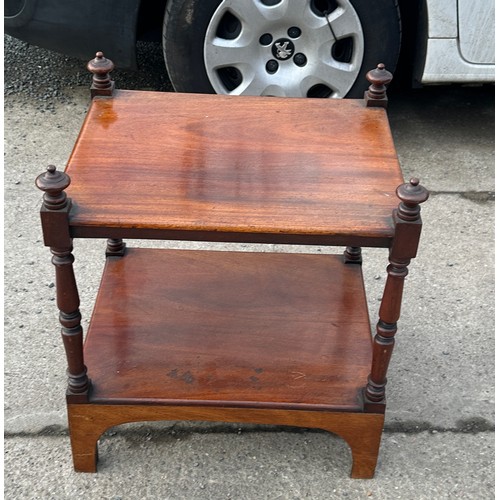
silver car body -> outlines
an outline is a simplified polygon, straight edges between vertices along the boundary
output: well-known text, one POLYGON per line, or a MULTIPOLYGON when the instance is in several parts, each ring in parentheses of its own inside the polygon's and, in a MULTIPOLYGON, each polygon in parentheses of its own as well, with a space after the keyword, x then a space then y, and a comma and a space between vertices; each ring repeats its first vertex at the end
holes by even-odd
POLYGON ((420 78, 422 84, 477 82, 493 82, 495 78, 495 9, 494 0, 426 0, 428 16, 428 32, 424 62, 423 72, 420 78))

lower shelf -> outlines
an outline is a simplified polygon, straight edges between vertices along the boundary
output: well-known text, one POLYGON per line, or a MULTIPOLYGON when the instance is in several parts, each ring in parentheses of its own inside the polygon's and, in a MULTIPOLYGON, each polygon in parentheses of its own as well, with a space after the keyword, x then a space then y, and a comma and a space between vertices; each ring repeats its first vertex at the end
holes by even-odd
POLYGON ((84 356, 92 386, 90 402, 105 404, 185 405, 346 411, 361 411, 360 390, 365 386, 371 365, 372 343, 361 266, 354 264, 344 264, 342 256, 298 254, 229 252, 152 249, 128 249, 124 257, 108 257, 86 341, 84 356))

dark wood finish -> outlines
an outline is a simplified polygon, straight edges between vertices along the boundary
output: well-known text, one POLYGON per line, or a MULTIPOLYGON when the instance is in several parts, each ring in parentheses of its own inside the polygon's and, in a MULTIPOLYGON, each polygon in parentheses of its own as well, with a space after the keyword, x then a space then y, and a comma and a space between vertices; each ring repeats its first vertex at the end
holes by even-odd
POLYGON ((72 244, 72 240, 69 231, 69 213, 71 205, 71 200, 67 196, 64 190, 69 186, 70 182, 69 176, 63 172, 57 170, 54 165, 49 165, 44 173, 40 174, 36 179, 35 183, 38 188, 44 192, 40 213, 45 245, 60 248, 69 248, 72 244))
POLYGON ((62 326, 61 332, 68 363, 68 382, 67 397, 69 403, 86 402, 89 386, 89 382, 83 356, 83 331, 81 325, 81 315, 79 309, 79 297, 73 269, 74 258, 70 249, 58 249, 51 247, 51 251, 53 255, 52 261, 56 271, 56 288, 57 304, 60 311, 59 319, 62 326))
POLYGON ((240 408, 140 405, 84 405, 68 405, 68 412, 72 450, 75 469, 81 472, 97 472, 97 440, 106 429, 123 423, 147 421, 181 420, 190 421, 220 421, 240 423, 275 424, 323 429, 336 434, 343 438, 351 448, 352 456, 351 478, 372 479, 376 467, 384 419, 383 415, 376 414, 316 411, 240 408))
POLYGON ((334 244, 347 244, 354 236, 360 244, 389 246, 394 230, 390 214, 398 202, 393 189, 403 182, 386 115, 384 109, 367 109, 362 100, 315 100, 245 97, 116 91, 112 99, 94 99, 66 170, 73 180, 67 195, 78 201, 73 206, 70 223, 72 234, 81 237, 137 237, 223 240, 334 244))
POLYGON ((366 76, 367 79, 371 84, 365 94, 366 107, 380 107, 387 108, 388 101, 386 92, 387 86, 393 80, 393 75, 388 71, 386 69, 384 64, 380 63, 375 69, 368 72, 366 76))
POLYGON ((83 358, 83 333, 81 325, 81 315, 79 309, 79 296, 73 269, 72 241, 69 236, 68 225, 68 215, 71 203, 64 191, 71 182, 68 175, 57 170, 55 166, 50 165, 44 173, 37 177, 36 186, 44 192, 41 215, 45 244, 49 246, 52 254, 52 262, 55 267, 57 304, 60 312, 59 319, 62 327, 61 331, 68 364, 68 383, 67 396, 68 402, 86 402, 89 385, 86 369, 83 358))
POLYGON ((265 233, 250 232, 202 231, 196 229, 192 231, 150 228, 126 227, 128 228, 79 226, 70 228, 72 238, 115 238, 138 239, 195 241, 214 242, 278 244, 305 245, 343 246, 350 244, 360 247, 379 247, 384 248, 389 246, 391 240, 386 237, 378 236, 355 235, 351 237, 347 235, 331 234, 292 234, 280 231, 265 233))
POLYGON ((419 179, 413 178, 409 182, 398 187, 397 194, 401 201, 399 204, 398 209, 394 211, 393 217, 395 228, 395 235, 391 250, 391 255, 393 259, 404 260, 416 257, 420 237, 422 222, 420 216, 420 204, 426 201, 430 195, 427 189, 419 184, 419 179))
POLYGON ((108 259, 85 344, 85 360, 92 378, 91 402, 130 404, 136 402, 166 404, 295 408, 349 411, 362 411, 360 395, 369 373, 372 354, 372 342, 361 271, 358 266, 345 266, 342 257, 321 255, 140 249, 128 249, 124 257, 108 259))
POLYGON ((57 168, 53 165, 49 165, 44 173, 40 174, 36 179, 35 183, 38 188, 44 192, 43 201, 44 208, 55 211, 64 209, 70 203, 64 190, 70 185, 70 179, 68 175, 63 172, 57 171, 57 168))
POLYGON ((88 62, 87 68, 93 75, 91 89, 91 97, 100 96, 112 96, 114 90, 115 84, 111 79, 109 74, 114 68, 114 63, 110 60, 104 57, 103 52, 97 52, 96 57, 88 62))
POLYGON ((362 264, 362 249, 359 247, 348 246, 345 250, 344 253, 344 259, 345 263, 349 263, 362 264))
POLYGON ((401 200, 398 209, 394 211, 393 216, 395 227, 395 235, 389 258, 389 265, 387 269, 387 279, 379 312, 379 321, 377 325, 377 332, 374 339, 372 368, 365 391, 365 410, 370 411, 378 411, 383 412, 385 407, 385 388, 387 381, 386 377, 394 345, 394 339, 400 314, 404 283, 410 262, 416 255, 421 229, 420 204, 428 199, 429 193, 423 186, 419 185, 419 179, 412 178, 410 182, 399 186, 396 191, 398 196, 401 200))
POLYGON ((123 256, 125 252, 126 247, 126 243, 120 238, 115 239, 110 237, 107 241, 106 252, 106 257, 113 256, 123 256))

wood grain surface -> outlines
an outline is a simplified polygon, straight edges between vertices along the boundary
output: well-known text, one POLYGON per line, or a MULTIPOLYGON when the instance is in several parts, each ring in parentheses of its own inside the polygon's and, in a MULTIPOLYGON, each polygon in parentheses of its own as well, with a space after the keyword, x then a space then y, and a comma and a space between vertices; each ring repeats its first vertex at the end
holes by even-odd
POLYGON ((103 403, 182 404, 271 408, 320 409, 362 412, 359 391, 365 386, 371 363, 372 343, 360 266, 344 264, 341 256, 320 255, 141 249, 128 249, 124 257, 109 257, 85 344, 84 356, 92 386, 90 401, 103 403))
POLYGON ((283 242, 283 235, 291 235, 293 242, 301 242, 302 235, 308 244, 315 237, 333 236, 327 243, 344 242, 346 235, 353 235, 388 246, 393 233, 391 213, 398 203, 395 191, 402 178, 385 110, 381 108, 367 108, 361 100, 329 100, 268 98, 125 91, 115 91, 114 97, 94 99, 66 170, 73 181, 67 191, 73 202, 70 223, 73 236, 154 236, 182 238, 184 233, 189 233, 189 239, 196 239, 195 233, 216 235, 231 234, 236 239, 275 241, 272 235, 282 235, 275 240, 283 242))
MULTIPOLYGON (((376 414, 318 411, 267 409, 177 406, 133 405, 69 404, 68 412, 73 459, 75 470, 82 472, 97 472, 97 445, 99 437, 106 429, 120 424, 133 422, 167 420, 218 421, 242 423, 273 424, 323 429, 336 434, 343 438, 351 448, 352 456, 351 478, 372 478, 376 467, 384 420, 384 415, 376 414)), ((164 451, 168 453, 168 448, 164 451)))

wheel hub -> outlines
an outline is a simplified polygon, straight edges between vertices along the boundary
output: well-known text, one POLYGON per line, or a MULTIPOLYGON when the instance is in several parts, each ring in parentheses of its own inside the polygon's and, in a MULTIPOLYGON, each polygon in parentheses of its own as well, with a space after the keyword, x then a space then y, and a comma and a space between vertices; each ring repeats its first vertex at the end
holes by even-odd
POLYGON ((208 78, 215 91, 222 94, 268 95, 296 97, 344 97, 357 79, 362 63, 364 51, 363 30, 357 14, 349 0, 336 0, 328 3, 329 9, 318 9, 323 3, 316 1, 299 2, 295 0, 221 0, 208 25, 204 42, 204 59, 208 78))
POLYGON ((290 40, 285 38, 280 38, 273 43, 272 48, 272 52, 274 57, 279 60, 283 61, 288 59, 292 57, 295 51, 294 43, 290 40))

